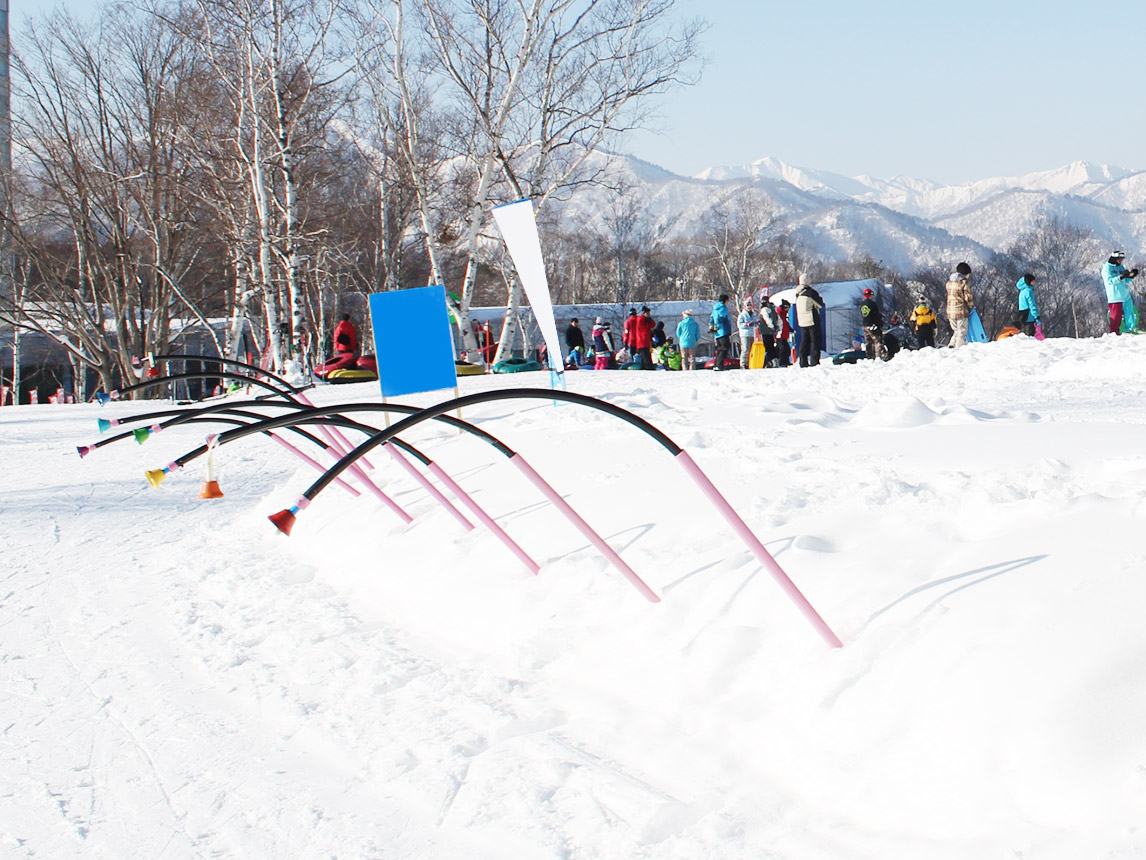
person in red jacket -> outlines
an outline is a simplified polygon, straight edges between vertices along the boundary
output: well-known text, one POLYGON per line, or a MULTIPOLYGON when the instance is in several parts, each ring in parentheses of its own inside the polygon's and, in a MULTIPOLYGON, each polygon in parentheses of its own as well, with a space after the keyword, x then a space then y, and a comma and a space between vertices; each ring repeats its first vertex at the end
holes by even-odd
POLYGON ((344 314, 341 321, 336 326, 333 333, 334 347, 335 354, 348 353, 352 355, 357 355, 358 341, 356 327, 351 323, 349 314, 344 314))
POLYGON ((643 370, 653 370, 654 367, 651 356, 652 334, 656 325, 651 316, 651 311, 648 306, 643 306, 640 316, 636 317, 634 358, 639 357, 643 370))
POLYGON ((638 316, 635 308, 630 308, 629 314, 624 323, 622 334, 622 344, 634 359, 637 355, 636 338, 636 330, 638 322, 638 316))

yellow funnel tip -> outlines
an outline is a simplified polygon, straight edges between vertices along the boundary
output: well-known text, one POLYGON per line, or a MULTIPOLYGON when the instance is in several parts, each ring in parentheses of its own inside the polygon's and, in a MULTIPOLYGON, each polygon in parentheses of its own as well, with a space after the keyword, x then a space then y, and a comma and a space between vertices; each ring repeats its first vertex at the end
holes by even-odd
POLYGON ((146 476, 149 483, 152 487, 158 488, 166 476, 166 472, 160 469, 146 471, 146 476))

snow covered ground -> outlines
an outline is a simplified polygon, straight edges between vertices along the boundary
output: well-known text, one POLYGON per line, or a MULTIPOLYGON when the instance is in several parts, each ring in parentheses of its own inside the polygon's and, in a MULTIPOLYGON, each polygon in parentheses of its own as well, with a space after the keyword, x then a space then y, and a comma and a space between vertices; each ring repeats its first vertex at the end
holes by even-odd
MULTIPOLYGON (((424 860, 643 858, 818 860, 952 860, 1132 857, 1146 855, 1146 544, 1146 337, 1035 341, 1019 337, 1000 343, 899 355, 887 364, 725 373, 569 373, 568 390, 599 396, 650 420, 691 453, 846 644, 830 650, 665 451, 625 423, 582 407, 510 400, 472 408, 462 415, 518 449, 664 599, 649 604, 494 449, 444 426, 421 425, 409 438, 453 474, 544 567, 534 577, 483 527, 467 533, 389 461, 373 457, 387 488, 416 518, 407 528, 374 500, 329 487, 284 538, 265 517, 291 504, 317 475, 261 436, 219 449, 215 466, 226 498, 201 502, 202 459, 152 490, 142 475, 200 444, 210 427, 186 424, 139 446, 127 439, 79 460, 74 447, 97 440, 96 417, 126 417, 156 403, 0 409, 0 856, 7 858, 418 858, 424 860)), ((548 383, 543 374, 461 379, 462 391, 548 383)), ((319 403, 379 399, 372 384, 320 388, 319 403)))

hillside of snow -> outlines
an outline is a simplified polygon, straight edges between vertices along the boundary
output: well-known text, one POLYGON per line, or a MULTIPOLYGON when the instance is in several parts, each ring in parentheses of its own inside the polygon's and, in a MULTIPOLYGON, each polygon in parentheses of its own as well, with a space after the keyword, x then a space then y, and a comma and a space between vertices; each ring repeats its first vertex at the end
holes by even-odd
MULTIPOLYGON (((573 372, 566 384, 645 418, 689 452, 845 644, 830 649, 668 453, 635 428, 605 413, 545 400, 503 400, 465 409, 464 417, 522 454, 663 599, 650 604, 494 448, 444 425, 421 425, 404 437, 442 465, 542 567, 535 577, 482 526, 468 532, 380 452, 375 478, 415 519, 408 527, 371 497, 331 486, 300 514, 291 538, 277 533, 266 516, 292 504, 318 474, 263 435, 218 448, 213 461, 224 499, 196 498, 207 464, 199 459, 152 490, 142 476, 202 443, 220 424, 183 424, 139 445, 127 438, 79 459, 74 448, 99 439, 95 421, 170 408, 161 402, 0 408, 0 621, 5 708, 0 727, 0 857, 92 860, 241 857, 708 860, 952 860, 1134 857, 1146 854, 1146 721, 1143 518, 1146 512, 1146 337, 1028 340, 900 354, 887 364, 734 372, 573 372)), ((461 378, 461 393, 548 384, 544 374, 461 378)), ((379 401, 374 384, 318 388, 319 403, 379 401)), ((450 393, 406 399, 428 405, 450 393)))
POLYGON ((687 179, 626 156, 597 153, 589 159, 590 169, 606 181, 601 185, 581 188, 558 206, 567 223, 608 238, 619 212, 640 212, 640 226, 664 242, 690 241, 703 229, 708 212, 745 193, 766 200, 779 220, 778 229, 796 238, 807 257, 828 262, 851 262, 869 256, 906 275, 921 266, 952 264, 959 259, 986 260, 993 251, 1006 251, 1041 219, 1056 216, 1093 231, 1100 244, 1124 247, 1133 259, 1146 255, 1146 172, 1084 162, 1013 177, 996 177, 950 186, 904 176, 883 180, 866 176, 848 177, 829 172, 792 166, 774 158, 763 158, 749 165, 711 168, 687 179))

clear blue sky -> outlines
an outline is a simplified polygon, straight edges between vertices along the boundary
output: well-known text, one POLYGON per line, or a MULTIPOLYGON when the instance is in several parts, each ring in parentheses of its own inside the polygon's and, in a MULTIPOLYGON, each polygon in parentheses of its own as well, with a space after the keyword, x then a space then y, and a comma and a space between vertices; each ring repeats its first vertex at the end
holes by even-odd
POLYGON ((1146 0, 757 0, 676 0, 681 12, 710 21, 705 43, 710 62, 699 85, 676 94, 662 108, 663 135, 639 134, 624 147, 628 152, 688 176, 709 166, 744 164, 768 155, 798 166, 887 178, 899 174, 950 182, 1048 169, 1077 160, 1146 169, 1143 82, 1146 78, 1146 0))
MULTIPOLYGON (((661 105, 660 134, 641 132, 626 140, 625 151, 687 176, 711 166, 744 164, 769 155, 798 166, 888 178, 898 173, 947 183, 1049 169, 1078 159, 1146 170, 1146 114, 1141 86, 1146 77, 1146 0, 676 0, 680 15, 709 20, 703 48, 710 59, 700 84, 674 94, 661 105)), ((11 0, 13 29, 40 6, 32 0, 11 0)), ((62 0, 61 6, 89 15, 96 0, 62 0)))

